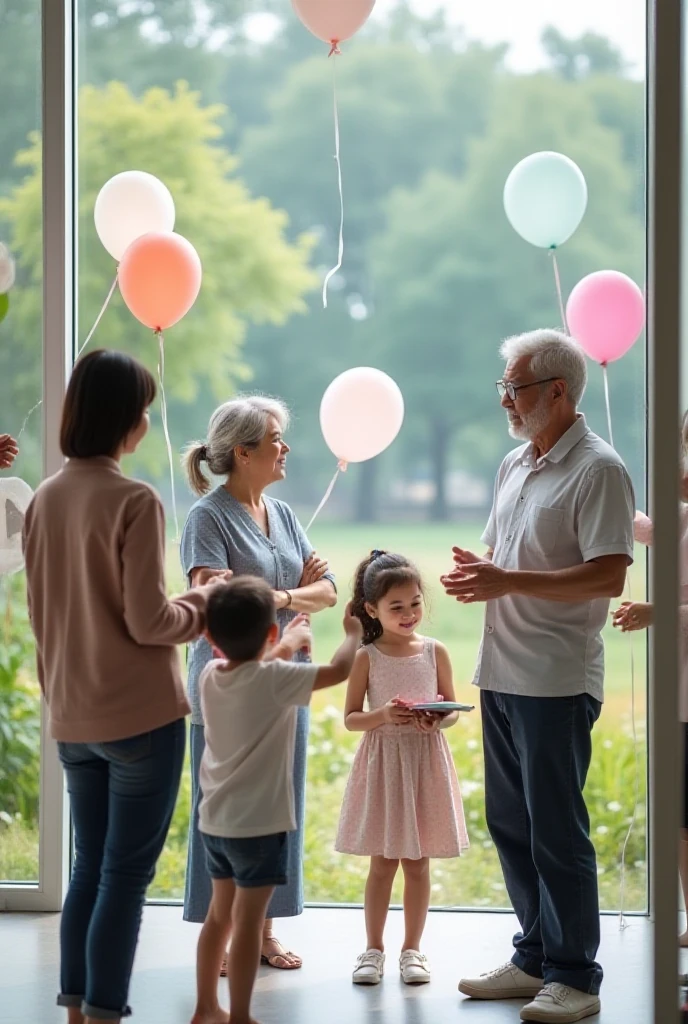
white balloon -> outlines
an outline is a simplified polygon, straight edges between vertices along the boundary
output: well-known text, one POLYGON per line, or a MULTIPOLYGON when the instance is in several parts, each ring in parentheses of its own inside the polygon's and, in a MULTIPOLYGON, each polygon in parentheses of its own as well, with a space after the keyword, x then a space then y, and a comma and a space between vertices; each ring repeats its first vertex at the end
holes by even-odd
POLYGON ((25 515, 33 496, 32 488, 22 479, 14 477, 0 477, 0 575, 8 575, 20 571, 24 565, 24 558, 22 548, 22 534, 25 515))
POLYGON ((103 245, 118 262, 130 244, 139 237, 150 232, 172 232, 175 221, 175 208, 172 196, 166 186, 155 176, 143 171, 126 171, 113 176, 101 189, 95 203, 94 216, 96 230, 103 245))
POLYGON ((12 288, 15 282, 15 263, 8 248, 5 244, 0 243, 0 295, 5 294, 12 288))
POLYGON ((321 428, 326 442, 338 460, 348 463, 356 463, 366 461, 380 454, 394 441, 400 430, 404 419, 404 401, 401 391, 395 381, 382 371, 368 367, 358 367, 344 372, 333 381, 327 389, 321 402, 320 415, 321 428))

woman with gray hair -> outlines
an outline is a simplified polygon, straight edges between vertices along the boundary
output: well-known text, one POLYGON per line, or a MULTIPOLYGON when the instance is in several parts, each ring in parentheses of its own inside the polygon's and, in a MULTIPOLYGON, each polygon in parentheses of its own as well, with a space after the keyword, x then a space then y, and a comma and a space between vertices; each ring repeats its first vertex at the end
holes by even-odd
MULTIPOLYGON (((290 450, 283 437, 289 421, 288 409, 281 401, 256 395, 235 398, 220 406, 211 417, 206 441, 189 445, 183 461, 191 488, 201 497, 191 509, 181 538, 182 567, 192 586, 202 585, 214 576, 228 573, 259 576, 272 586, 280 632, 300 613, 313 614, 336 604, 335 582, 326 562, 316 555, 293 511, 287 504, 264 494, 265 488, 286 478, 286 458, 290 450), (212 475, 226 480, 214 489, 203 471, 204 463, 212 475)), ((190 742, 192 769, 192 803, 184 911, 185 921, 204 922, 212 894, 198 823, 198 810, 200 801, 199 772, 204 746, 204 730, 198 690, 199 675, 213 656, 209 643, 203 638, 189 648, 188 683, 192 714, 190 742)), ((261 962, 277 968, 292 969, 301 967, 301 958, 287 951, 272 934, 272 918, 298 916, 303 910, 302 862, 308 722, 308 709, 300 707, 295 750, 294 783, 298 829, 288 836, 288 885, 278 888, 267 913, 261 962)), ((307 653, 301 653, 296 660, 309 660, 307 653)), ((226 957, 220 973, 226 974, 226 957)))

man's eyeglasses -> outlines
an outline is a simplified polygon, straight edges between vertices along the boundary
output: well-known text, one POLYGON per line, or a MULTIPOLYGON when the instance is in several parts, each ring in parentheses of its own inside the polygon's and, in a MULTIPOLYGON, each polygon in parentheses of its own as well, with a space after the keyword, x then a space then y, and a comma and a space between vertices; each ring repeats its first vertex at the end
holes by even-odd
POLYGON ((500 399, 507 395, 512 402, 516 400, 517 392, 534 386, 552 382, 561 378, 554 377, 519 385, 514 385, 513 383, 502 380, 496 382, 496 386, 500 399))

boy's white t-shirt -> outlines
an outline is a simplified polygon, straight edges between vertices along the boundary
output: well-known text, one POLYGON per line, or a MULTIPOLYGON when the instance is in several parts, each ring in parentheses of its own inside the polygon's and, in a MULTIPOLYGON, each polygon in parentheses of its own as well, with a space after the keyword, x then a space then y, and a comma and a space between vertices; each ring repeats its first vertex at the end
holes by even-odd
POLYGON ((318 669, 312 664, 276 660, 248 662, 228 672, 224 662, 212 661, 200 676, 199 686, 205 729, 205 747, 200 770, 201 801, 199 811, 200 831, 209 835, 228 838, 257 837, 296 830, 293 778, 297 708, 309 704, 318 669))

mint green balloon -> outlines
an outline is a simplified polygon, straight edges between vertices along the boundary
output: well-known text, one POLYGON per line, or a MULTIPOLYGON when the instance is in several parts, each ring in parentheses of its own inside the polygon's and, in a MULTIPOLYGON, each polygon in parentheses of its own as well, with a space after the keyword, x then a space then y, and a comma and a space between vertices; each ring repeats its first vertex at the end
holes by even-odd
POLYGON ((0 294, 0 324, 4 320, 8 312, 9 308, 9 294, 5 293, 6 294, 0 294))
POLYGON ((504 190, 504 208, 511 225, 529 243, 542 248, 556 248, 568 240, 578 227, 585 213, 588 197, 586 181, 579 167, 569 158, 559 153, 543 151, 530 155, 516 165, 507 178, 504 190))

